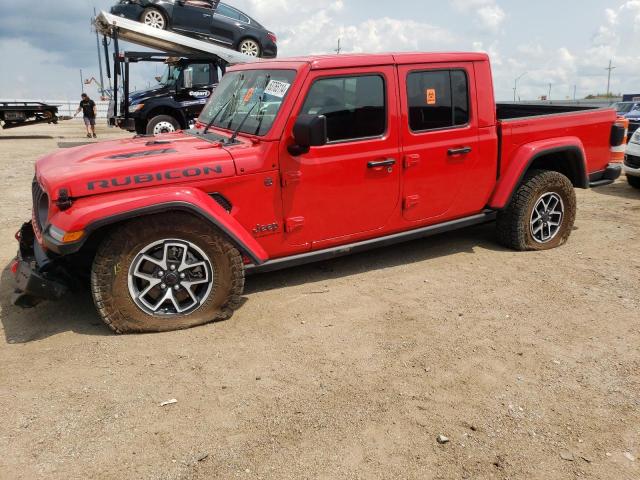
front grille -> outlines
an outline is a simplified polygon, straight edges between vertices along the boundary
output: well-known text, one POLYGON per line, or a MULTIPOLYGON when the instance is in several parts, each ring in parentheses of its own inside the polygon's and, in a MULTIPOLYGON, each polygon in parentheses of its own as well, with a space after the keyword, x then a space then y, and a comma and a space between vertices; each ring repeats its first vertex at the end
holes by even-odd
POLYGON ((46 193, 35 178, 34 179, 32 185, 33 216, 37 230, 42 232, 48 218, 49 199, 46 193))
POLYGON ((629 167, 636 169, 640 168, 640 157, 635 156, 631 155, 625 155, 625 157, 624 164, 629 167))

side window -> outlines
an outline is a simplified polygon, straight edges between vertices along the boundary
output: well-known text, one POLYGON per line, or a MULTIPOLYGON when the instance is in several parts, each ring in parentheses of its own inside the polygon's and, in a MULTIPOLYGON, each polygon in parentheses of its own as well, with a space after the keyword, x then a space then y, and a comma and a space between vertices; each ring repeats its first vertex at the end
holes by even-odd
POLYGON ((385 132, 387 120, 386 106, 385 85, 383 77, 379 75, 325 78, 314 82, 308 94, 301 113, 313 115, 324 115, 327 119, 328 141, 334 142, 382 136, 385 132))
POLYGON ((407 90, 409 109, 409 123, 412 131, 425 131, 463 125, 469 122, 469 100, 467 75, 463 70, 412 72, 407 77, 407 90))
POLYGON ((193 74, 193 86, 205 86, 209 85, 210 81, 210 64, 195 64, 190 66, 192 70, 193 74))
POLYGON ((232 9, 225 5, 220 4, 217 8, 215 13, 231 18, 231 19, 240 20, 240 13, 232 9))

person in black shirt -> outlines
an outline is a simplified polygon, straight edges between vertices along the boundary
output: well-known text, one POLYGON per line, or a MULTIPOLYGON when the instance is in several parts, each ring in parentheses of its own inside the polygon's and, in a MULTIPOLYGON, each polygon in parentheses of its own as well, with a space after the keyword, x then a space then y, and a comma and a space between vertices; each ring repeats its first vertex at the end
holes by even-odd
POLYGON ((95 123, 97 111, 96 105, 94 101, 89 98, 87 94, 83 93, 81 99, 79 106, 74 116, 75 117, 81 110, 83 113, 83 117, 84 121, 87 131, 87 138, 97 138, 95 130, 95 123))

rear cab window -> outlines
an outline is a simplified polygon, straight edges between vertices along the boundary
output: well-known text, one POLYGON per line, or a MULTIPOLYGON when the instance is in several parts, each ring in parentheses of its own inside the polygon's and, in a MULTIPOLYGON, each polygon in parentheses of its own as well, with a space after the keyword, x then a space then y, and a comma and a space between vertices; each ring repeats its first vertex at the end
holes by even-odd
POLYGON ((361 75, 319 78, 312 84, 300 113, 312 115, 324 115, 327 119, 328 143, 345 142, 380 137, 385 134, 387 127, 386 87, 384 77, 378 74, 365 74, 361 75))

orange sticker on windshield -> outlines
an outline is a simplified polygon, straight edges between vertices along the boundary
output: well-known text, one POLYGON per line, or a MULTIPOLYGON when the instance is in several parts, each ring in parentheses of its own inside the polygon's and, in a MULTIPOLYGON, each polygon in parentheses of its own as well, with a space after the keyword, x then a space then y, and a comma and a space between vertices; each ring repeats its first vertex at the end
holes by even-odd
POLYGON ((426 103, 429 105, 435 105, 437 102, 436 89, 426 89, 426 103))
POLYGON ((244 98, 244 103, 247 104, 251 99, 252 98, 255 91, 255 88, 250 88, 247 92, 244 98))

